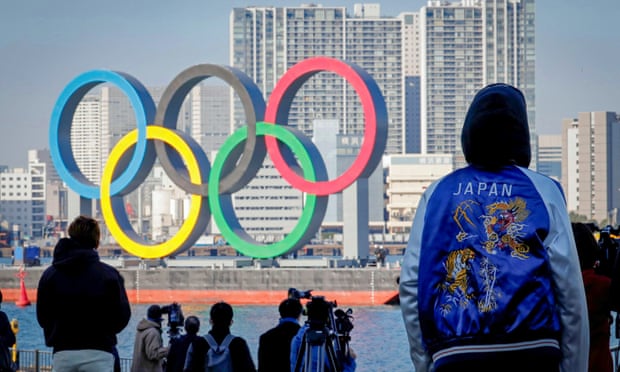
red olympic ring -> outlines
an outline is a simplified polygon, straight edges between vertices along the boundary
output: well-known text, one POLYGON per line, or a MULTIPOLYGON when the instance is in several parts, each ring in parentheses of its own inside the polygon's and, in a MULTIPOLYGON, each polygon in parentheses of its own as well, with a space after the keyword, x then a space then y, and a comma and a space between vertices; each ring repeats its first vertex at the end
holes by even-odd
POLYGON ((387 139, 387 110, 379 88, 374 80, 367 72, 353 64, 326 57, 317 57, 302 61, 293 66, 280 78, 270 96, 265 112, 265 122, 286 125, 291 104, 296 93, 307 80, 317 73, 326 71, 335 73, 345 78, 353 87, 359 96, 363 109, 366 122, 363 142, 358 156, 350 167, 341 175, 333 180, 323 181, 308 181, 294 171, 291 167, 295 164, 294 160, 285 158, 282 153, 276 137, 266 136, 265 141, 269 155, 275 167, 284 179, 297 189, 301 191, 316 195, 323 196, 339 192, 352 184, 358 177, 369 177, 380 161, 387 139))

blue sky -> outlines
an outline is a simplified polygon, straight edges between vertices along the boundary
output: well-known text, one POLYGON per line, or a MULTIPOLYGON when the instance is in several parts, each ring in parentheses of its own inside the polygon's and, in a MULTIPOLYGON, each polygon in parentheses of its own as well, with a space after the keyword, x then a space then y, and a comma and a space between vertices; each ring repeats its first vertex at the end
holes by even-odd
MULTIPOLYGON (((228 64, 228 42, 229 16, 232 8, 253 5, 296 6, 309 1, 256 0, 252 1, 192 0, 112 0, 100 1, 76 0, 20 0, 1 2, 0 7, 0 163, 11 166, 26 166, 28 149, 48 147, 47 131, 53 106, 60 92, 69 81, 79 74, 91 69, 111 69, 131 74, 148 86, 165 86, 179 71, 198 63, 228 64)), ((537 0, 537 62, 537 131, 543 134, 560 133, 562 119, 576 117, 579 111, 620 111, 620 0, 537 0)), ((382 15, 394 16, 403 11, 417 11, 427 2, 420 0, 384 0, 367 3, 381 3, 382 15)), ((345 6, 352 12, 354 4, 362 1, 317 1, 324 6, 345 6)))

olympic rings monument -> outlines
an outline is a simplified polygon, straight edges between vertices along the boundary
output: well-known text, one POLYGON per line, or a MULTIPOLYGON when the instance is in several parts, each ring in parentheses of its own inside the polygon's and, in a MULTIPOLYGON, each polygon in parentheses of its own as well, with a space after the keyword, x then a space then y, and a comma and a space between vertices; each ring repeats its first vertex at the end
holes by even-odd
POLYGON ((79 197, 79 214, 92 215, 92 199, 99 199, 103 219, 110 233, 125 251, 141 258, 160 258, 181 253, 190 248, 205 231, 212 216, 224 237, 239 253, 254 258, 271 258, 294 252, 304 246, 316 233, 323 222, 329 194, 343 192, 347 207, 344 213, 344 256, 364 259, 368 257, 368 178, 380 163, 387 141, 387 111, 385 101, 375 80, 365 71, 353 63, 325 57, 317 57, 304 60, 291 67, 278 81, 266 104, 257 85, 242 71, 233 67, 210 64, 195 65, 178 74, 165 90, 157 107, 144 86, 130 74, 105 70, 92 70, 75 77, 62 91, 53 110, 49 131, 50 151, 53 163, 61 178, 79 197), (306 81, 319 72, 332 72, 344 78, 356 91, 363 107, 365 125, 363 142, 357 157, 349 168, 335 179, 328 179, 324 160, 316 147, 309 138, 296 129, 287 125, 289 111, 295 95, 306 81), (73 116, 78 105, 89 90, 102 83, 113 84, 127 96, 135 112, 137 128, 123 136, 111 151, 98 186, 88 180, 78 167, 72 150, 70 136, 73 116), (305 193, 305 203, 297 224, 285 238, 272 244, 260 244, 244 231, 234 211, 231 195, 241 189, 255 177, 268 153, 279 174, 293 187, 305 193), (242 102, 247 123, 228 137, 211 164, 200 145, 190 136, 175 127, 184 98, 196 84, 211 77, 217 77, 231 86, 242 102), (164 243, 149 243, 134 231, 124 207, 123 197, 137 188, 147 177, 157 158, 172 181, 192 197, 188 217, 174 236, 164 243), (284 145, 291 151, 281 151, 284 145))

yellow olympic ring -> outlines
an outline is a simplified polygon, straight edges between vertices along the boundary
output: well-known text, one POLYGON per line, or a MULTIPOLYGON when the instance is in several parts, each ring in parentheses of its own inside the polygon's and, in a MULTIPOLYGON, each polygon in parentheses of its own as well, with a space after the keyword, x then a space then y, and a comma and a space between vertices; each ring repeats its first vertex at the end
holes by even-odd
MULTIPOLYGON (((136 129, 123 136, 112 150, 102 173, 100 197, 102 215, 111 234, 116 238, 117 242, 131 254, 144 258, 158 258, 167 256, 177 251, 192 234, 200 216, 203 205, 207 205, 207 200, 200 195, 191 194, 191 204, 188 218, 184 221, 180 229, 169 241, 154 245, 148 243, 136 234, 132 237, 128 236, 120 226, 113 209, 113 199, 118 198, 122 201, 122 196, 111 197, 110 189, 116 168, 124 153, 137 143, 138 135, 138 130, 136 129)), ((146 140, 161 140, 176 150, 185 162, 190 180, 194 185, 203 183, 199 162, 191 147, 181 136, 179 132, 160 126, 146 125, 146 140)))

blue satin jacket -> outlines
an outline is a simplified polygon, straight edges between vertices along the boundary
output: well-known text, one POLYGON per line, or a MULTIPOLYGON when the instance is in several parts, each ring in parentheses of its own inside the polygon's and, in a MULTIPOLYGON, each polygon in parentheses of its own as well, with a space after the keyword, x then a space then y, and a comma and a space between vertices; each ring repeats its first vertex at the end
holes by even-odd
POLYGON ((588 330, 587 309, 576 249, 561 187, 552 179, 525 168, 510 165, 493 172, 470 166, 456 171, 433 184, 425 193, 417 209, 401 272, 400 285, 401 306, 411 349, 411 356, 418 372, 426 371, 443 363, 453 363, 472 356, 481 357, 489 353, 531 350, 562 358, 562 371, 587 371, 588 330))

